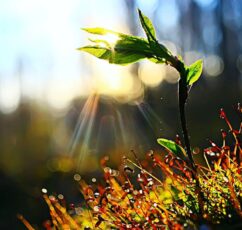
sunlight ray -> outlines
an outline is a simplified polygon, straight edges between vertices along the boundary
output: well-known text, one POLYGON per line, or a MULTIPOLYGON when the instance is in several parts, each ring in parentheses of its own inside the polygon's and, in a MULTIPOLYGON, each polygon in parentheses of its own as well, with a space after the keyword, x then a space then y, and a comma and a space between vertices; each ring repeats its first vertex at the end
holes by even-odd
POLYGON ((155 131, 157 126, 158 123, 160 125, 162 123, 160 118, 159 117, 151 107, 148 103, 144 103, 140 104, 137 103, 137 106, 143 117, 144 117, 146 121, 153 131, 155 131))
POLYGON ((99 96, 95 95, 90 95, 86 101, 84 106, 80 113, 76 126, 71 139, 70 141, 69 150, 68 152, 72 155, 73 155, 80 140, 81 135, 85 135, 84 141, 87 141, 90 136, 91 130, 93 123, 96 111, 98 99, 99 99, 99 96))
MULTIPOLYGON (((84 136, 83 143, 79 152, 79 163, 82 162, 82 161, 88 153, 90 149, 90 140, 93 129, 93 126, 95 121, 96 113, 98 105, 99 97, 98 95, 94 95, 93 102, 90 108, 91 109, 87 111, 89 112, 88 115, 89 119, 88 119, 84 136)), ((77 142, 78 140, 80 138, 77 138, 77 142)))
POLYGON ((124 120, 120 111, 118 109, 116 112, 118 126, 120 131, 121 141, 122 139, 122 144, 126 145, 128 143, 127 136, 128 135, 125 135, 126 130, 125 129, 124 120))

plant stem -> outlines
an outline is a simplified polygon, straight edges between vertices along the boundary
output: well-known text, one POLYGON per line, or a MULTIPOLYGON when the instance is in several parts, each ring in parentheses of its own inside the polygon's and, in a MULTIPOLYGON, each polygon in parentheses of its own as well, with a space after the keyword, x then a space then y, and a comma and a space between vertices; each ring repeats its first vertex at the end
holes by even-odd
POLYGON ((187 72, 185 68, 184 63, 179 60, 176 58, 172 59, 175 60, 172 64, 173 67, 179 72, 180 76, 180 78, 178 87, 178 97, 179 105, 180 119, 183 135, 184 140, 187 154, 192 168, 193 169, 195 173, 196 171, 196 167, 193 158, 191 150, 191 147, 188 133, 187 126, 185 111, 185 107, 188 95, 188 87, 186 82, 187 72))
POLYGON ((185 109, 185 105, 186 103, 183 98, 182 95, 181 83, 179 83, 179 104, 180 120, 183 134, 184 142, 186 147, 186 151, 191 164, 191 166, 195 173, 197 171, 196 168, 193 157, 192 155, 190 142, 188 132, 186 118, 185 109))
POLYGON ((193 179, 195 180, 196 186, 196 192, 198 195, 199 213, 201 216, 201 220, 203 217, 202 218, 203 210, 203 204, 205 200, 203 192, 202 192, 199 180, 196 166, 192 155, 191 148, 188 131, 185 111, 185 107, 188 95, 188 87, 186 81, 187 73, 183 63, 176 59, 176 62, 172 64, 174 65, 172 66, 176 68, 180 75, 180 78, 178 87, 178 95, 179 105, 180 119, 183 135, 185 145, 188 158, 190 162, 192 170, 193 179))

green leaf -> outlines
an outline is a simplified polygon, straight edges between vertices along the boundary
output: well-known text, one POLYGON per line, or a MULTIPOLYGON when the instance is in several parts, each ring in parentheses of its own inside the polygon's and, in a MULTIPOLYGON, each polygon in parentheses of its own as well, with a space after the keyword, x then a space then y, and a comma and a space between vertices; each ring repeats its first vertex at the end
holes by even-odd
POLYGON ((150 44, 150 47, 154 56, 158 61, 159 59, 159 63, 167 62, 171 62, 171 60, 173 57, 170 51, 163 45, 157 42, 152 41, 148 44, 150 44))
POLYGON ((160 64, 165 63, 165 59, 163 58, 159 59, 151 57, 150 59, 149 57, 149 61, 154 62, 152 63, 160 64))
POLYGON ((166 62, 162 59, 169 61, 171 57, 172 58, 171 52, 163 45, 159 43, 158 42, 156 38, 155 29, 150 19, 146 16, 139 10, 138 10, 140 22, 141 22, 142 27, 144 30, 146 34, 147 38, 149 42, 150 47, 154 56, 155 56, 157 60, 154 62, 158 63, 162 63, 166 62))
POLYGON ((173 141, 162 138, 161 138, 157 139, 157 141, 158 143, 169 151, 173 153, 175 155, 185 160, 186 158, 186 153, 184 149, 184 148, 177 144, 173 141))
POLYGON ((144 58, 144 56, 138 54, 130 53, 124 53, 124 52, 122 53, 116 52, 112 57, 109 62, 115 64, 121 65, 125 65, 129 64, 134 63, 144 58))
POLYGON ((155 30, 153 25, 150 19, 146 16, 138 9, 139 17, 142 27, 144 30, 149 41, 156 41, 156 39, 155 30))
POLYGON ((147 57, 151 57, 152 54, 150 53, 149 48, 147 43, 139 39, 128 38, 120 40, 115 44, 115 45, 112 50, 112 54, 110 59, 110 63, 124 65, 136 62, 147 57))
POLYGON ((131 36, 127 36, 124 38, 119 40, 113 45, 104 40, 90 40, 96 44, 92 46, 86 46, 78 49, 89 53, 90 54, 94 55, 95 57, 109 61, 111 63, 122 65, 133 63, 145 58, 152 58, 152 54, 150 50, 148 42, 143 39, 138 38, 131 36))
POLYGON ((148 42, 145 40, 137 37, 131 36, 126 36, 126 37, 117 41, 114 47, 115 50, 126 50, 133 51, 131 52, 147 55, 145 56, 150 57, 152 56, 152 52, 150 49, 148 42))
POLYGON ((109 43, 107 41, 99 39, 93 39, 89 38, 88 40, 89 40, 94 43, 96 43, 97 46, 107 48, 111 48, 109 43))
POLYGON ((111 30, 106 29, 98 27, 94 27, 96 28, 80 28, 83 30, 89 33, 99 35, 105 35, 109 33, 118 35, 120 34, 111 30))
POLYGON ((111 30, 106 29, 97 27, 95 28, 83 28, 83 30, 87 32, 95 35, 99 35, 98 39, 88 39, 96 44, 92 46, 88 46, 78 49, 87 52, 101 59, 107 60, 111 63, 122 65, 124 65, 136 62, 142 59, 147 58, 151 61, 157 63, 171 63, 171 59, 173 57, 168 49, 163 45, 158 43, 155 37, 155 30, 150 20, 139 10, 139 14, 141 23, 146 33, 148 40, 138 37, 121 33, 115 32, 111 30))
POLYGON ((187 77, 186 81, 187 85, 191 85, 197 81, 201 75, 203 67, 203 63, 201 59, 198 60, 186 68, 187 72, 188 70, 187 77))
MULTIPOLYGON (((82 30, 91 34, 100 35, 113 35, 117 36, 117 40, 120 39, 128 39, 128 38, 130 39, 135 38, 133 39, 137 38, 140 39, 145 40, 145 39, 135 36, 121 33, 107 29, 98 27, 94 27, 96 28, 81 28, 82 30)), ((105 37, 104 38, 105 40, 105 37)))
POLYGON ((88 39, 92 42, 96 44, 92 46, 86 46, 78 49, 87 52, 93 55, 98 58, 106 60, 112 63, 121 65, 125 65, 139 61, 141 59, 148 58, 152 58, 153 61, 160 62, 154 55, 147 40, 137 37, 118 33, 108 30, 101 28, 88 28, 84 30, 90 33, 101 35, 101 39, 88 39), (117 34, 117 40, 113 41, 108 39, 110 33, 114 33, 115 37, 117 34))
POLYGON ((84 47, 78 48, 78 50, 84 51, 98 58, 106 60, 109 60, 111 56, 111 52, 108 48, 97 46, 86 46, 84 47))

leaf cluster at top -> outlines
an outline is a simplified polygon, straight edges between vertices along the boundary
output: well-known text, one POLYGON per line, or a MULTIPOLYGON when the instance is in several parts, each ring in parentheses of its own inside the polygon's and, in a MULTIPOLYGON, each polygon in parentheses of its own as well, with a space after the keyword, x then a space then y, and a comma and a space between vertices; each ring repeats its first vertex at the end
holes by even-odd
POLYGON ((116 32, 107 29, 101 28, 88 28, 82 29, 89 33, 101 36, 103 38, 95 40, 91 39, 89 40, 95 44, 85 46, 78 49, 84 51, 100 59, 106 60, 114 64, 125 65, 136 62, 142 59, 146 58, 153 62, 158 63, 165 63, 170 65, 177 69, 180 73, 182 71, 176 66, 182 66, 186 73, 186 85, 191 85, 196 82, 199 78, 202 72, 202 60, 199 60, 189 66, 186 66, 181 58, 178 58, 172 55, 172 53, 163 45, 159 43, 156 37, 155 29, 150 19, 146 16, 138 9, 139 17, 140 21, 143 29, 146 35, 146 39, 139 37, 116 32), (117 37, 117 39, 113 45, 108 39, 106 39, 108 35, 112 35, 117 37))

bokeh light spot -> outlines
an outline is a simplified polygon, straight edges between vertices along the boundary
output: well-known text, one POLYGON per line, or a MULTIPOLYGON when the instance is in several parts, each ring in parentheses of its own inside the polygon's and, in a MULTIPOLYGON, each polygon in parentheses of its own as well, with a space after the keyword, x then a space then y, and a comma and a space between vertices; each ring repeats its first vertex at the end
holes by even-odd
POLYGON ((47 189, 46 188, 42 188, 41 192, 42 190, 42 193, 46 194, 47 193, 47 189))
POLYGON ((159 85, 161 83, 165 76, 165 69, 163 65, 156 64, 145 60, 139 68, 139 77, 143 83, 147 86, 151 87, 155 87, 159 85))
POLYGON ((174 0, 171 0, 167 1, 162 1, 161 8, 160 6, 158 17, 159 23, 162 29, 163 28, 170 28, 176 26, 178 22, 179 18, 179 12, 177 6, 177 5, 174 0))
POLYGON ((206 75, 206 76, 210 77, 214 77, 218 76, 223 72, 224 66, 223 60, 217 55, 210 55, 206 57, 204 61, 204 71, 206 75))
POLYGON ((74 177, 75 182, 76 181, 80 181, 81 180, 81 176, 79 174, 75 174, 74 177))
POLYGON ((217 5, 218 1, 216 0, 194 0, 200 7, 207 8, 209 7, 210 9, 215 7, 217 5))

